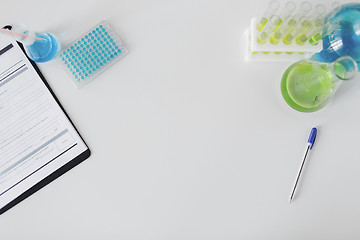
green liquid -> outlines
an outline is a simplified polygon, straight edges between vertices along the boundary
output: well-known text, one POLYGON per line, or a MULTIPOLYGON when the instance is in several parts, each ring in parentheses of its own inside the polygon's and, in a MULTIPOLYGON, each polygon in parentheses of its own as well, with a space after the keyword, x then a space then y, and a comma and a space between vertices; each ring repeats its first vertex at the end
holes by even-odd
POLYGON ((315 34, 313 37, 312 36, 309 40, 309 42, 311 45, 315 45, 321 40, 322 36, 320 33, 315 34))
POLYGON ((303 112, 312 112, 320 109, 326 105, 333 92, 333 78, 331 72, 327 69, 325 65, 321 66, 305 61, 301 61, 294 64, 287 69, 282 78, 281 85, 281 92, 286 102, 294 109, 303 112))
POLYGON ((277 32, 273 34, 270 38, 270 43, 274 45, 278 44, 281 38, 281 33, 279 32, 277 32))
POLYGON ((291 33, 288 34, 283 37, 283 43, 287 45, 290 45, 292 43, 294 36, 293 37, 291 33))
POLYGON ((294 31, 296 24, 296 20, 292 19, 290 20, 289 20, 287 24, 288 24, 288 28, 285 34, 284 35, 283 40, 284 44, 288 45, 292 43, 294 36, 292 34, 293 30, 294 31))
POLYGON ((280 17, 278 20, 274 21, 274 25, 276 26, 273 31, 273 32, 277 32, 283 21, 280 17))
POLYGON ((308 38, 305 34, 302 34, 296 38, 296 42, 298 45, 302 45, 306 42, 308 38))
POLYGON ((309 26, 311 22, 307 20, 305 20, 301 22, 301 26, 304 27, 309 27, 309 26))
POLYGON ((300 25, 301 25, 302 28, 300 29, 298 33, 305 33, 311 26, 312 24, 313 23, 307 20, 303 20, 305 21, 302 21, 300 25))
POLYGON ((265 44, 266 43, 267 35, 265 32, 263 32, 259 34, 257 38, 257 42, 260 44, 265 44))
POLYGON ((261 32, 268 21, 268 19, 263 17, 259 22, 256 27, 259 32, 261 32))

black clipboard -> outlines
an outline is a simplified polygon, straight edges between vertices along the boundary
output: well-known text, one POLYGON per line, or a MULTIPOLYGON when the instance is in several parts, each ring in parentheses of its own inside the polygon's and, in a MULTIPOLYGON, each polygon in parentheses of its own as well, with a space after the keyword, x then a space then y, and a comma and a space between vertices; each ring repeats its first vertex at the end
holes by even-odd
POLYGON ((36 192, 50 183, 79 164, 91 156, 91 152, 89 148, 70 118, 54 93, 47 82, 45 78, 37 66, 32 60, 28 58, 25 52, 24 48, 21 43, 18 43, 24 54, 30 62, 32 66, 35 70, 51 94, 54 99, 65 115, 85 145, 87 149, 76 157, 62 166, 40 181, 24 192, 6 205, 0 209, 0 215, 19 203, 36 192))

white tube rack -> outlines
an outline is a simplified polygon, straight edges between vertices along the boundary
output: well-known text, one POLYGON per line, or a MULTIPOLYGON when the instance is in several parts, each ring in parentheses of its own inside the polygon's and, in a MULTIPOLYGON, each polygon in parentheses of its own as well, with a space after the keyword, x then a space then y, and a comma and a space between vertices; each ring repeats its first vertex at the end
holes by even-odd
POLYGON ((291 44, 287 45, 280 41, 277 45, 271 44, 268 39, 265 44, 259 44, 256 40, 257 36, 260 32, 256 28, 257 19, 252 17, 250 26, 245 32, 245 38, 246 48, 245 61, 292 61, 297 60, 306 59, 310 58, 313 54, 322 51, 322 39, 316 45, 312 45, 308 42, 302 45, 298 45, 295 40, 291 44))

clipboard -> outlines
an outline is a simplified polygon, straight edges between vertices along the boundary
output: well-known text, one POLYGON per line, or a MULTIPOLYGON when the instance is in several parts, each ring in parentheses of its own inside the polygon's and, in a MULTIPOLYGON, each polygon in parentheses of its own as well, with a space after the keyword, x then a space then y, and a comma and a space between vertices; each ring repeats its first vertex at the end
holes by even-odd
POLYGON ((11 137, 5 140, 0 138, 0 150, 5 149, 4 154, 0 153, 0 215, 19 203, 56 179, 91 156, 90 150, 52 90, 36 64, 27 57, 21 44, 8 37, 4 48, 3 36, 0 36, 0 124, 2 124, 1 120, 10 126, 16 124, 16 112, 20 116, 26 112, 21 110, 21 104, 27 105, 26 111, 31 113, 32 107, 38 112, 37 101, 45 106, 42 113, 34 112, 32 118, 18 118, 19 125, 24 122, 24 129, 13 128, 17 131, 11 131, 6 128, 0 129, 0 135, 2 130, 11 137), (26 85, 31 80, 39 89, 30 84, 27 88, 20 85, 22 78, 26 78, 26 85), (4 63, 8 64, 8 60, 17 63, 6 66, 4 71, 4 63), (22 94, 29 98, 23 100, 22 94), (13 117, 7 121, 7 117, 13 117), (30 145, 26 148, 28 141, 30 145), (41 133, 36 133, 37 129, 41 133), (20 59, 18 63, 16 58, 20 59), (16 99, 9 103, 12 99, 16 99))

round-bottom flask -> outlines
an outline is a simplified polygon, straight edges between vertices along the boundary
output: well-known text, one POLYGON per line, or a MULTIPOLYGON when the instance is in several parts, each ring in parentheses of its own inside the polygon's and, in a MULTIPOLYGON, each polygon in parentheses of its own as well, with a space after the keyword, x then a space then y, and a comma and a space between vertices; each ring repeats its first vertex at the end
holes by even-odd
POLYGON ((36 62, 46 62, 54 59, 57 55, 60 49, 60 45, 58 40, 52 35, 48 33, 40 32, 33 32, 29 31, 25 25, 17 25, 13 27, 12 31, 13 31, 27 37, 17 37, 17 40, 23 43, 26 52, 29 58, 36 62))
POLYGON ((356 61, 350 57, 342 57, 331 63, 324 63, 307 60, 299 61, 290 66, 283 75, 281 82, 281 90, 283 98, 288 104, 290 106, 296 110, 303 112, 313 112, 322 108, 327 104, 342 81, 343 80, 348 80, 353 78, 358 70, 356 61))

